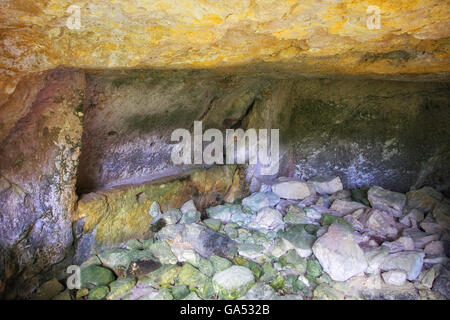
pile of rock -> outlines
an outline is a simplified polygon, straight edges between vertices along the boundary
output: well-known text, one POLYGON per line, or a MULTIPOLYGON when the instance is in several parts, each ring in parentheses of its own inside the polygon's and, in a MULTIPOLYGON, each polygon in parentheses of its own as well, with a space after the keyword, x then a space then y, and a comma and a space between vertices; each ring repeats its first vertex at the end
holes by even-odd
POLYGON ((344 190, 339 177, 315 177, 306 182, 288 178, 280 178, 264 188, 264 192, 257 192, 242 200, 205 209, 207 218, 203 220, 193 201, 189 201, 180 208, 162 213, 155 202, 149 212, 154 218, 153 228, 155 237, 145 240, 130 240, 120 248, 101 252, 81 265, 81 289, 71 292, 45 283, 35 297, 52 296, 44 291, 50 286, 57 298, 88 299, 354 299, 445 299, 450 297, 448 278, 449 268, 447 262, 450 222, 450 201, 434 189, 427 187, 402 194, 374 186, 368 189, 344 190))

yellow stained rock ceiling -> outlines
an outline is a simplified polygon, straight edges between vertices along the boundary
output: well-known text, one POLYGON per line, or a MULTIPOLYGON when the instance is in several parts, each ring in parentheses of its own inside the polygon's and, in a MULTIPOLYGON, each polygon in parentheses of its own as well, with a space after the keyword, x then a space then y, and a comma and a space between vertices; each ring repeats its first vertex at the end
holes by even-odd
POLYGON ((86 69, 133 68, 226 68, 262 66, 268 70, 279 68, 304 73, 343 74, 409 74, 446 73, 450 71, 450 0, 210 0, 81 0, 75 1, 53 0, 0 0, 0 85, 6 94, 13 89, 15 78, 24 73, 47 70, 61 65, 86 69), (379 7, 380 29, 371 29, 366 22, 377 13, 367 11, 370 5, 379 7), (67 11, 75 5, 80 11, 80 29, 68 28, 68 21, 75 21, 76 11, 67 11))

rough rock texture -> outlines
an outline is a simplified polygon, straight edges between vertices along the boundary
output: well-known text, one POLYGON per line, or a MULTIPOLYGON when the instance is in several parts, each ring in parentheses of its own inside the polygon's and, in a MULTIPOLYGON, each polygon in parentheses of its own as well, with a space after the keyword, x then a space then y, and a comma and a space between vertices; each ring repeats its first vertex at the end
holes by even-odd
MULTIPOLYGON (((48 73, 28 75, 16 84, 0 108, 0 176, 0 200, 2 219, 2 265, 6 270, 0 287, 6 288, 5 278, 14 279, 18 273, 44 282, 53 276, 38 267, 49 269, 67 255, 62 252, 72 244, 72 219, 76 221, 74 225, 76 261, 82 261, 92 249, 95 242, 119 242, 144 235, 151 220, 147 208, 158 199, 167 201, 163 211, 169 210, 169 202, 178 207, 192 195, 192 189, 199 194, 194 197, 199 210, 223 200, 230 202, 243 195, 247 179, 261 183, 257 168, 230 169, 228 173, 215 169, 207 172, 202 168, 193 176, 174 167, 169 158, 171 146, 167 141, 170 130, 177 127, 191 128, 193 119, 204 120, 204 130, 208 127, 280 128, 282 162, 280 174, 293 175, 303 180, 318 174, 339 176, 346 188, 374 184, 399 192, 429 184, 448 195, 450 177, 448 167, 450 133, 447 124, 450 118, 448 105, 449 97, 448 83, 407 83, 367 80, 335 80, 290 78, 286 76, 226 75, 203 71, 142 71, 91 73, 86 76, 80 71, 60 69, 48 73), (169 178, 163 178, 165 188, 159 189, 147 180, 175 174, 176 177, 192 177, 171 182, 169 178), (81 199, 76 212, 71 211, 77 200, 73 189, 75 182, 81 199), (105 219, 106 198, 111 201, 112 214, 105 219), (173 190, 186 190, 173 196, 168 196, 173 190), (134 215, 138 219, 125 219, 134 215), (29 261, 37 261, 32 267, 29 261)), ((445 230, 449 226, 447 206, 443 201, 432 210, 432 219, 445 230)), ((23 294, 32 290, 33 281, 28 281, 23 294)), ((335 198, 333 205, 342 200, 335 198)))
POLYGON ((232 300, 236 299, 245 295, 250 287, 254 284, 254 276, 250 269, 240 266, 234 266, 216 274, 212 280, 214 288, 218 295, 222 298, 228 300, 232 300))
POLYGON ((85 89, 85 78, 82 72, 62 70, 55 70, 47 74, 37 75, 30 80, 32 85, 30 89, 19 84, 17 89, 0 109, 0 118, 7 126, 0 126, 0 179, 2 187, 0 191, 0 297, 4 291, 7 297, 26 296, 41 281, 40 277, 47 278, 57 264, 65 259, 73 239, 72 232, 72 214, 76 198, 75 190, 76 174, 81 143, 81 128, 82 115, 80 107, 85 89))
POLYGON ((311 195, 310 189, 305 182, 298 181, 292 180, 282 181, 275 184, 272 187, 273 192, 282 198, 286 199, 301 200, 306 198, 311 195))
POLYGON ((442 199, 442 194, 430 187, 423 187, 423 188, 416 190, 411 191, 406 194, 407 202, 407 207, 418 209, 425 213, 432 211, 435 207, 442 199))
POLYGON ((447 263, 442 269, 439 276, 437 278, 434 282, 434 285, 433 290, 437 291, 443 295, 448 299, 450 299, 450 264, 447 263))
POLYGON ((343 186, 341 181, 339 177, 335 177, 331 176, 327 177, 321 176, 316 176, 311 178, 308 182, 312 184, 314 187, 315 191, 321 194, 332 194, 337 192, 343 190, 343 186))
POLYGON ((215 255, 227 256, 235 246, 234 242, 226 236, 220 233, 214 231, 206 227, 194 224, 186 224, 182 225, 169 225, 162 229, 157 235, 158 239, 164 241, 168 241, 172 251, 176 255, 182 255, 184 251, 192 249, 199 253, 203 257, 208 258, 215 255))
POLYGON ((270 208, 262 208, 258 213, 255 219, 254 223, 256 228, 262 228, 270 230, 274 230, 276 231, 283 227, 283 218, 280 212, 274 209, 270 208))
POLYGON ((406 195, 396 192, 389 191, 377 186, 373 186, 368 191, 368 199, 370 203, 373 208, 385 211, 392 215, 399 218, 402 214, 403 207, 405 206, 406 200, 406 195))
POLYGON ((405 284, 407 276, 405 272, 401 270, 393 270, 386 272, 382 273, 382 277, 384 281, 388 284, 392 285, 401 286, 405 284))
POLYGON ((203 128, 212 127, 221 129, 232 125, 241 119, 259 91, 262 83, 255 78, 234 78, 236 82, 230 81, 223 77, 216 78, 212 73, 186 71, 172 72, 150 71, 131 71, 123 76, 119 73, 87 75, 86 103, 89 107, 86 111, 83 135, 83 151, 81 155, 77 186, 78 192, 85 193, 95 190, 123 184, 136 184, 170 175, 178 174, 194 166, 180 166, 172 164, 171 153, 174 144, 171 140, 171 134, 175 129, 184 128, 191 131, 195 120, 203 120, 203 128))
MULTIPOLYGON (((280 128, 280 174, 307 180, 315 175, 339 176, 344 186, 352 188, 376 184, 394 191, 407 192, 412 185, 416 189, 428 184, 445 193, 449 193, 450 167, 450 146, 444 141, 450 141, 450 132, 446 124, 450 119, 450 111, 447 107, 450 96, 448 83, 413 83, 367 80, 304 79, 281 73, 268 75, 252 74, 222 74, 211 71, 180 71, 130 70, 125 73, 108 71, 87 74, 86 111, 83 135, 83 151, 81 155, 77 186, 78 192, 84 193, 121 184, 136 183, 178 173, 189 168, 172 165, 170 154, 174 144, 170 142, 170 133, 177 128, 192 130, 193 120, 203 120, 203 129, 216 128, 223 131, 230 128, 280 128)), ((265 178, 260 176, 259 168, 250 168, 245 179, 250 180, 255 188, 263 184, 265 178)), ((241 177, 234 182, 240 184, 245 178, 241 177)))
POLYGON ((447 84, 385 82, 377 81, 356 81, 320 79, 298 80, 284 79, 274 83, 265 95, 258 99, 247 116, 249 128, 280 128, 281 152, 285 157, 281 165, 283 175, 293 175, 303 180, 318 175, 338 175, 346 188, 357 188, 368 185, 378 185, 393 191, 404 192, 427 185, 432 186, 447 195, 449 194, 449 178, 450 148, 448 144, 450 133, 446 124, 450 119, 450 110, 448 104, 450 91, 447 84))
POLYGON ((42 285, 32 297, 33 300, 49 300, 54 297, 59 293, 64 290, 64 286, 60 283, 58 281, 56 278, 51 279, 53 280, 48 281, 42 285))
MULTIPOLYGON (((173 221, 148 239, 133 239, 112 249, 104 250, 92 256, 81 265, 82 289, 71 293, 63 285, 66 281, 54 279, 42 285, 34 296, 50 299, 112 299, 131 300, 146 299, 150 300, 213 299, 249 299, 253 298, 313 300, 376 299, 440 300, 448 296, 448 269, 443 266, 447 258, 443 255, 435 259, 424 259, 425 253, 416 246, 415 240, 422 245, 424 233, 415 229, 406 229, 411 236, 396 236, 397 240, 389 242, 383 241, 379 234, 372 235, 366 231, 351 231, 342 224, 346 221, 341 217, 328 214, 312 217, 308 224, 287 223, 284 229, 276 232, 253 227, 255 217, 265 211, 274 213, 275 209, 265 207, 258 212, 250 211, 240 200, 235 203, 213 207, 222 210, 232 207, 235 213, 218 225, 206 223, 207 219, 190 223, 173 221), (252 218, 236 221, 232 217, 244 213, 252 218), (322 219, 327 215, 338 219, 322 219)), ((312 209, 320 210, 319 198, 306 205, 303 200, 291 201, 289 206, 276 209, 281 215, 303 206, 302 212, 312 209)), ((273 199, 272 205, 279 201, 271 191, 257 193, 253 200, 273 199)), ((180 207, 185 212, 193 212, 195 203, 191 200, 180 207)), ((346 199, 348 192, 341 192, 332 196, 346 199)), ((438 233, 432 237, 438 239, 442 236, 438 233)), ((167 212, 182 211, 176 208, 167 212)))
POLYGON ((285 232, 281 233, 281 237, 286 247, 286 251, 294 248, 298 255, 302 257, 307 257, 311 255, 312 251, 312 246, 316 238, 315 236, 309 233, 305 229, 305 225, 296 225, 287 227, 285 232))
POLYGON ((393 217, 389 213, 375 209, 371 211, 367 221, 367 227, 369 231, 380 236, 385 237, 394 238, 398 233, 396 226, 397 225, 393 217))
POLYGON ((424 253, 420 252, 406 251, 392 254, 386 257, 386 258, 381 265, 380 268, 387 271, 399 269, 405 271, 407 274, 407 280, 415 280, 418 276, 422 268, 423 263, 424 253))
POLYGON ((314 244, 312 249, 315 255, 324 269, 334 281, 345 281, 352 277, 365 272, 368 266, 366 259, 362 250, 354 240, 352 235, 349 231, 337 224, 333 224, 329 228, 328 232, 318 239, 314 244))
POLYGON ((123 185, 111 188, 105 191, 100 191, 83 195, 77 203, 77 208, 73 217, 74 221, 79 221, 84 226, 78 240, 78 254, 83 256, 89 255, 104 244, 115 244, 138 237, 145 238, 150 230, 150 225, 153 219, 149 212, 150 207, 154 202, 158 203, 163 211, 173 208, 181 207, 194 194, 198 195, 195 199, 199 208, 215 204, 224 198, 231 187, 236 167, 232 166, 224 166, 201 170, 193 170, 178 177, 168 177, 137 185, 123 185))
MULTIPOLYGON (((3 0, 0 5, 0 245, 0 295, 9 298, 31 293, 37 283, 49 280, 70 260, 75 249, 75 261, 82 261, 96 243, 114 243, 145 235, 153 218, 147 210, 158 198, 165 212, 171 205, 179 206, 193 194, 199 211, 222 200, 231 202, 243 195, 247 181, 256 189, 262 184, 268 186, 255 167, 207 175, 203 169, 192 175, 170 163, 170 132, 175 128, 191 129, 193 120, 202 120, 206 128, 279 128, 281 140, 281 174, 305 180, 317 175, 338 175, 346 188, 376 185, 403 192, 429 185, 446 195, 450 195, 449 93, 449 3, 437 0, 397 1, 371 1, 381 10, 381 28, 372 30, 366 26, 368 3, 357 1, 232 0, 228 1, 161 0, 136 2, 129 0, 95 2, 82 0, 75 3, 81 8, 81 28, 77 30, 67 28, 69 2, 57 0, 3 0), (176 175, 177 181, 166 181, 161 189, 148 181, 176 175), (397 80, 432 80, 437 82, 411 82, 368 80, 370 78, 397 80), (83 70, 53 69, 62 65, 83 70)), ((438 204, 418 192, 409 196, 411 204, 433 214, 423 222, 423 230, 449 229, 448 205, 438 204)), ((432 240, 415 238, 421 248, 432 240)))
MULTIPOLYGON (((298 2, 287 0, 252 0, 204 1, 186 0, 174 2, 169 0, 143 1, 137 6, 134 0, 95 3, 85 0, 75 2, 81 10, 81 29, 69 29, 66 24, 71 14, 65 11, 74 3, 57 0, 48 1, 38 0, 7 0, 2 3, 0 18, 5 27, 0 34, 4 44, 0 64, 4 79, 21 72, 38 71, 61 65, 89 68, 131 68, 136 67, 181 68, 230 67, 246 64, 267 65, 272 70, 274 64, 279 68, 288 68, 295 71, 329 73, 391 74, 448 72, 449 36, 447 3, 437 0, 400 1, 396 0, 363 2, 346 0, 317 2, 313 0, 298 2), (367 12, 369 4, 378 6, 381 14, 380 29, 368 29, 367 20, 372 14, 367 12)), ((3 84, 4 90, 8 90, 11 86, 3 84)))

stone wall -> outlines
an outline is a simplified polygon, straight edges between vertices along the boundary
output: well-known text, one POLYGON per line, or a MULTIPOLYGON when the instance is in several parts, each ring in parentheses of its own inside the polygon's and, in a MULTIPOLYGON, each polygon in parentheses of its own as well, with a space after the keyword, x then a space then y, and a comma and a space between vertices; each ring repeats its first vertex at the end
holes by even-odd
POLYGON ((68 70, 56 70, 43 74, 36 74, 18 85, 17 89, 0 109, 1 118, 6 125, 2 127, 2 139, 0 145, 0 294, 7 298, 28 295, 41 280, 49 276, 53 271, 54 266, 69 257, 69 250, 72 243, 72 211, 77 197, 75 191, 76 175, 81 144, 82 122, 82 114, 79 109, 84 97, 85 87, 85 73, 68 70))
POLYGON ((280 128, 280 137, 284 145, 290 174, 306 179, 318 174, 339 175, 347 188, 375 185, 383 186, 391 190, 406 192, 410 187, 419 188, 425 185, 431 185, 448 195, 450 191, 450 131, 448 125, 450 118, 450 86, 446 83, 434 83, 364 80, 347 80, 310 79, 306 80, 286 80, 274 81, 268 89, 268 97, 262 97, 247 118, 247 127, 271 127, 280 128))
POLYGON ((447 194, 450 190, 449 144, 450 134, 447 124, 450 119, 450 90, 449 83, 388 81, 363 79, 309 79, 281 73, 248 75, 224 74, 205 71, 175 71, 171 72, 135 71, 124 76, 116 73, 88 75, 87 109, 78 184, 80 193, 140 179, 168 175, 181 168, 172 164, 170 157, 171 148, 170 133, 177 128, 192 130, 194 120, 203 120, 203 128, 279 128, 283 158, 282 170, 287 174, 307 179, 319 173, 339 175, 348 188, 377 184, 396 191, 407 192, 411 186, 419 188, 425 185, 432 185, 447 194))

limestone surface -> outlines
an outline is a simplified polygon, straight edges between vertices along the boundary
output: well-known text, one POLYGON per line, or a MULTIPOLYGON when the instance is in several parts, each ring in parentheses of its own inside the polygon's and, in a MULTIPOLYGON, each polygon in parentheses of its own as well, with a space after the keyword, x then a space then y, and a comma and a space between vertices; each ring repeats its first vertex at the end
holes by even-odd
POLYGON ((348 230, 337 224, 332 224, 327 232, 314 243, 313 250, 314 254, 317 258, 324 269, 334 281, 345 281, 352 277, 362 273, 366 271, 368 265, 366 259, 362 250, 354 240, 352 235, 348 230))
MULTIPOLYGON (((171 1, 167 0, 145 1, 137 6, 134 0, 124 0, 109 2, 78 1, 75 5, 63 1, 25 0, 21 1, 5 0, 1 12, 3 48, 0 65, 3 80, 24 72, 47 70, 62 65, 92 69, 123 68, 230 68, 247 64, 267 64, 270 70, 274 64, 282 68, 305 72, 352 74, 395 74, 448 72, 448 4, 439 0, 424 0, 408 2, 394 0, 370 2, 376 9, 369 9, 369 3, 354 1, 320 2, 312 0, 304 1, 300 4, 289 0, 264 0, 255 2, 247 0, 205 1, 200 5, 194 0, 171 1), (380 19, 380 25, 369 24, 378 12, 380 19), (79 25, 73 21, 78 13, 80 17, 79 25)), ((2 82, 1 88, 6 91, 10 90, 11 83, 2 82)))

